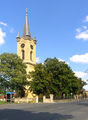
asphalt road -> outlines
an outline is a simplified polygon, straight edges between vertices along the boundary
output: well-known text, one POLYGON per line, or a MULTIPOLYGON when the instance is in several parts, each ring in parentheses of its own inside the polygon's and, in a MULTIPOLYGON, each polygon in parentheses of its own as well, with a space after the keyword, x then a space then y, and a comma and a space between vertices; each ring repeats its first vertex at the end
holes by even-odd
POLYGON ((62 103, 46 104, 12 104, 4 105, 0 105, 0 120, 88 120, 88 101, 83 101, 79 102, 66 103, 62 103))

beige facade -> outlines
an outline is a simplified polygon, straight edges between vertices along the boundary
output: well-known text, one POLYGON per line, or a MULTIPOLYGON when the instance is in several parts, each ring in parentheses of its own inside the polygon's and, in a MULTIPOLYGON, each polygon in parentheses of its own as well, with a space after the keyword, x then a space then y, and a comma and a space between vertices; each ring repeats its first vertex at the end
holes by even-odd
MULTIPOLYGON (((26 67, 27 74, 31 71, 35 70, 34 69, 34 65, 36 64, 36 39, 35 38, 31 38, 31 36, 29 28, 28 20, 27 15, 27 10, 26 13, 26 17, 25 22, 24 29, 22 37, 20 37, 19 32, 16 38, 17 40, 17 54, 22 60, 23 58, 23 62, 26 64, 27 68, 26 67)), ((30 91, 26 91, 28 92, 28 96, 26 97, 30 98, 34 97, 33 96, 32 92, 31 94, 30 91)))
POLYGON ((27 73, 30 71, 34 70, 34 66, 36 63, 36 41, 35 40, 30 38, 30 40, 28 39, 25 40, 23 37, 19 39, 17 37, 17 54, 22 60, 23 58, 23 62, 26 64, 27 68, 27 73), (24 45, 24 47, 21 46, 24 45), (24 50, 24 54, 23 52, 24 50), (24 59, 23 57, 24 55, 24 59), (32 47, 34 48, 31 48, 32 47))

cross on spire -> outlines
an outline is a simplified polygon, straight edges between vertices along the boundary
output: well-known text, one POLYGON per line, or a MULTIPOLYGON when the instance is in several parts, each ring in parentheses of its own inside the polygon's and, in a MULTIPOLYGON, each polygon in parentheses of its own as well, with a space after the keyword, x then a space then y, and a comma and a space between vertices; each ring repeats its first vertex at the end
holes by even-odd
POLYGON ((27 13, 27 7, 26 10, 26 17, 27 15, 28 11, 27 13))

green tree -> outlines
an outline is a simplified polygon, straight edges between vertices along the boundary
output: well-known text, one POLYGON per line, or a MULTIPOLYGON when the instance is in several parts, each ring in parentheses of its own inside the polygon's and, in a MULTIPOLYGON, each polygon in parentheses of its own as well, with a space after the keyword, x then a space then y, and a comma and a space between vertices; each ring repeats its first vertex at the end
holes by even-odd
POLYGON ((26 70, 26 67, 22 60, 15 54, 4 53, 0 55, 0 88, 2 88, 2 90, 6 91, 4 92, 11 90, 15 90, 18 95, 18 96, 23 97, 25 94, 25 86, 28 85, 26 70))
POLYGON ((30 75, 29 75, 31 79, 30 84, 30 90, 34 92, 32 93, 39 95, 40 93, 44 94, 49 91, 47 90, 48 82, 46 79, 48 78, 46 78, 47 74, 45 70, 44 64, 43 66, 40 62, 40 64, 37 64, 35 67, 35 71, 30 72, 30 75))
POLYGON ((74 73, 68 65, 64 62, 60 61, 56 58, 50 59, 52 58, 49 58, 45 60, 44 64, 37 64, 35 67, 35 71, 30 72, 30 74, 29 75, 32 80, 30 82, 30 87, 31 91, 32 91, 36 94, 44 94, 46 95, 51 93, 55 95, 56 96, 63 96, 63 94, 67 95, 71 95, 71 93, 74 94, 81 93, 83 87, 85 83, 80 79, 80 83, 79 80, 74 74, 74 73))
POLYGON ((4 88, 5 80, 4 82, 3 78, 0 77, 0 93, 1 95, 5 94, 5 86, 4 88))

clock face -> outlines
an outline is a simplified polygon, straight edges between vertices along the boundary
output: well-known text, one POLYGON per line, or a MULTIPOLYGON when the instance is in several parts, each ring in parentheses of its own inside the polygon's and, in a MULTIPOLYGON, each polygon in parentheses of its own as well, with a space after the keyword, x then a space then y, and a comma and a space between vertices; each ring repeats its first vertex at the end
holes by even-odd
POLYGON ((30 48, 33 49, 33 45, 30 45, 30 48))
POLYGON ((25 44, 23 44, 25 43, 21 44, 21 48, 24 48, 25 44))

